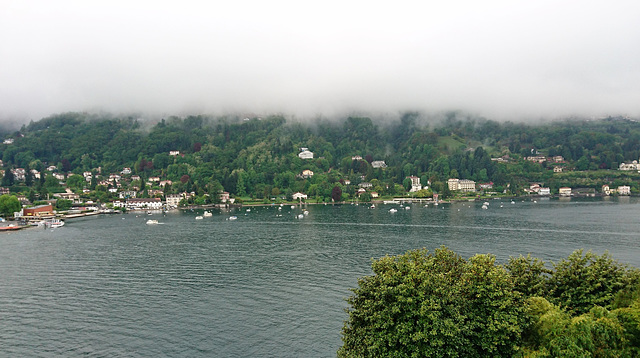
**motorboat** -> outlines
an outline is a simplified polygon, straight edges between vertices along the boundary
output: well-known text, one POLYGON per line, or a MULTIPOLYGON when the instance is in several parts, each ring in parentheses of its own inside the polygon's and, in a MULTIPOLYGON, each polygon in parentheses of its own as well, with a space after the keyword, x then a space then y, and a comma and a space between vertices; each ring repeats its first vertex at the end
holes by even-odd
POLYGON ((54 219, 52 220, 47 222, 46 226, 50 227, 51 228, 58 228, 64 226, 64 221, 58 219, 54 219))
POLYGON ((197 220, 201 220, 205 217, 201 216, 196 216, 195 219, 197 220))
POLYGON ((158 220, 150 219, 146 221, 146 224, 149 225, 154 225, 159 224, 158 220))
POLYGON ((237 220, 237 216, 232 216, 227 219, 229 220, 237 220))
POLYGON ((212 215, 212 213, 207 211, 204 211, 203 216, 206 217, 211 217, 212 215))
POLYGON ((393 208, 388 211, 391 213, 395 213, 399 210, 393 208))

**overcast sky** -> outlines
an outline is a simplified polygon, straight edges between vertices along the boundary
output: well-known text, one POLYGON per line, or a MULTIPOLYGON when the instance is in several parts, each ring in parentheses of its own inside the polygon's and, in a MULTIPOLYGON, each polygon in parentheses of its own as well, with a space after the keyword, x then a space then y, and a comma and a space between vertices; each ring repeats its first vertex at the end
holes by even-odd
POLYGON ((0 0, 0 118, 35 119, 65 111, 104 110, 117 112, 136 111, 168 114, 238 112, 262 114, 281 112, 303 116, 330 115, 344 111, 390 112, 408 110, 438 111, 462 110, 496 119, 616 115, 640 116, 640 0, 552 1, 543 0, 513 1, 313 1, 142 1, 0 0))

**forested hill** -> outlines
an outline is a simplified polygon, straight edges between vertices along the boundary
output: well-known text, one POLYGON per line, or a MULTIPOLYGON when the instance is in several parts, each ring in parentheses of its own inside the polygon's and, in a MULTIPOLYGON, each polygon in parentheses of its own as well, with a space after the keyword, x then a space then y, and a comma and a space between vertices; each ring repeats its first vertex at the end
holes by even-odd
MULTIPOLYGON (((493 182, 496 187, 514 191, 532 181, 544 182, 553 189, 573 179, 567 172, 593 172, 601 180, 587 181, 580 175, 581 185, 594 187, 608 181, 632 185, 632 190, 638 190, 637 180, 603 171, 616 170, 620 163, 638 160, 640 153, 640 123, 617 117, 588 121, 581 120, 560 121, 537 125, 468 118, 452 113, 440 122, 424 122, 418 113, 407 113, 391 123, 363 117, 351 117, 333 121, 293 122, 279 116, 251 118, 192 116, 184 118, 172 117, 153 123, 130 117, 65 113, 29 123, 16 132, 6 134, 0 152, 5 170, 18 168, 33 169, 43 173, 52 165, 66 175, 90 172, 107 176, 111 173, 120 173, 126 166, 143 178, 154 177, 174 181, 173 191, 192 190, 206 193, 223 189, 234 195, 261 198, 300 191, 321 197, 330 196, 331 189, 347 180, 355 184, 365 181, 373 183, 381 195, 396 195, 406 189, 408 175, 420 177, 423 185, 430 183, 434 190, 444 192, 448 178, 470 179, 479 182, 493 182), (531 156, 562 157, 562 162, 545 161, 541 163, 524 159, 531 156), (313 159, 300 159, 301 147, 314 153, 313 159), (559 165, 566 169, 564 175, 554 176, 552 167, 559 165), (387 168, 374 168, 375 161, 384 161, 387 168), (312 170, 314 177, 302 177, 304 169, 312 170), (170 151, 179 151, 180 155, 170 155, 170 151)), ((343 186, 345 195, 355 195, 343 186)))

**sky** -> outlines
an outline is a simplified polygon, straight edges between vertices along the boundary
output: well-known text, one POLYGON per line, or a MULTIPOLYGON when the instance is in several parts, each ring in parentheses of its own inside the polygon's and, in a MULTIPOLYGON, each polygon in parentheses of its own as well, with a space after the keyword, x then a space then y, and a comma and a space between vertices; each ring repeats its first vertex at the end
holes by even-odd
POLYGON ((432 112, 458 110, 499 120, 618 115, 640 118, 640 2, 636 0, 604 1, 495 1, 348 1, 259 1, 245 0, 223 1, 146 1, 0 0, 0 119, 12 121, 36 120, 55 113, 76 111, 142 112, 155 114, 252 113, 259 115, 281 113, 310 118, 358 111, 388 113, 407 111, 432 112))

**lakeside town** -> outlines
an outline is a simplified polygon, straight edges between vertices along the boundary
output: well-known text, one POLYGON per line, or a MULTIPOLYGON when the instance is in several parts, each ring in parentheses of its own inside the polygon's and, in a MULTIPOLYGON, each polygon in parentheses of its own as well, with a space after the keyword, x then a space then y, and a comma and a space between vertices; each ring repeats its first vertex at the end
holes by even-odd
POLYGON ((4 132, 0 146, 0 213, 11 227, 97 214, 142 210, 162 210, 284 204, 377 203, 400 201, 435 202, 530 196, 569 197, 624 196, 640 194, 640 123, 626 118, 606 118, 595 121, 563 121, 534 126, 458 117, 455 113, 440 123, 420 122, 420 114, 404 114, 398 122, 380 123, 366 117, 350 117, 342 121, 318 123, 312 126, 291 122, 281 116, 213 117, 203 116, 173 117, 150 123, 134 117, 119 118, 81 113, 65 113, 29 123, 18 131, 4 132))
MULTIPOLYGON (((103 214, 110 214, 131 211, 163 211, 199 207, 203 208, 228 207, 247 205, 263 205, 309 203, 321 203, 310 199, 307 194, 300 192, 293 193, 289 198, 285 196, 275 197, 268 201, 239 203, 227 192, 223 191, 209 204, 194 205, 192 199, 197 196, 195 192, 171 194, 165 194, 163 189, 172 185, 171 180, 162 180, 158 177, 149 177, 145 184, 148 189, 143 193, 135 183, 139 183, 141 179, 140 175, 133 174, 131 168, 125 167, 118 173, 112 173, 107 176, 97 175, 98 185, 105 187, 114 196, 113 200, 106 202, 95 202, 89 199, 92 190, 85 188, 79 194, 67 187, 66 180, 74 175, 73 173, 61 174, 54 165, 46 168, 52 177, 59 181, 59 185, 65 188, 64 192, 52 194, 52 198, 33 203, 24 195, 13 195, 22 207, 10 217, 3 219, 15 221, 14 225, 0 226, 0 230, 15 230, 29 225, 52 227, 61 226, 60 220, 103 214), (59 210, 59 203, 64 203, 64 209, 59 210), (137 197, 142 194, 148 197, 137 197)), ((363 181, 357 184, 356 195, 350 202, 358 203, 360 199, 374 204, 412 202, 439 202, 438 194, 432 192, 430 196, 425 195, 429 185, 422 186, 419 176, 408 176, 410 187, 406 195, 398 197, 382 197, 373 189, 374 185, 370 182, 363 181)), ((631 196, 631 186, 623 185, 613 188, 608 185, 603 185, 600 191, 590 188, 559 187, 557 193, 552 193, 550 187, 544 187, 542 183, 530 183, 529 188, 523 188, 521 195, 533 197, 588 197, 616 195, 621 196, 631 196)), ((511 197, 505 189, 502 193, 494 191, 493 182, 480 183, 467 179, 449 178, 446 185, 450 193, 447 201, 464 200, 481 200, 492 197, 511 197)), ((640 165, 636 160, 628 164, 624 163, 620 164, 619 171, 640 171, 640 165)), ((558 163, 564 163, 562 156, 551 158, 537 156, 525 158, 539 163, 548 160, 558 163)), ((24 182, 27 174, 24 168, 11 169, 11 173, 17 181, 24 182)), ((304 147, 299 154, 300 158, 312 159, 314 154, 304 147)), ((94 180, 94 172, 83 172, 83 177, 87 184, 94 180)), ((36 179, 40 180, 43 174, 34 169, 29 172, 36 179)), ((300 177, 309 178, 315 174, 309 170, 303 170, 300 177)), ((11 195, 8 188, 0 187, 0 195, 11 195)), ((385 167, 384 161, 379 161, 374 164, 379 167, 385 167)), ((559 165, 553 169, 557 174, 563 171, 559 165)), ((343 185, 348 186, 352 185, 350 180, 344 180, 343 185)), ((352 161, 362 160, 361 156, 353 156, 352 161)), ((169 155, 180 155, 177 150, 169 155)), ((496 161, 504 161, 506 158, 497 158, 496 161)))

